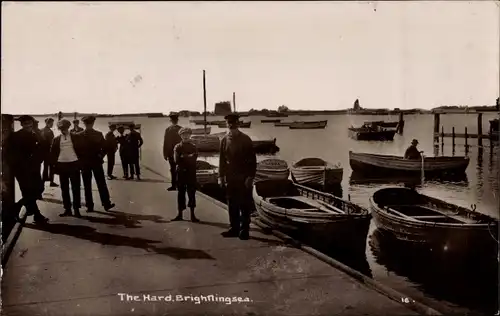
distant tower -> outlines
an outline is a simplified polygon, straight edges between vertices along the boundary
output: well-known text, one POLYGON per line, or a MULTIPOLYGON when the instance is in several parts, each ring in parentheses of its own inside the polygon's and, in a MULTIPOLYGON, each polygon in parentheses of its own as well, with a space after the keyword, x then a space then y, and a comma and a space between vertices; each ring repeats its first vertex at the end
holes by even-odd
POLYGON ((59 111, 57 115, 58 121, 62 119, 63 118, 63 114, 60 110, 60 113, 59 111))
POLYGON ((359 100, 357 98, 354 103, 353 110, 356 111, 360 110, 361 108, 359 104, 359 100))

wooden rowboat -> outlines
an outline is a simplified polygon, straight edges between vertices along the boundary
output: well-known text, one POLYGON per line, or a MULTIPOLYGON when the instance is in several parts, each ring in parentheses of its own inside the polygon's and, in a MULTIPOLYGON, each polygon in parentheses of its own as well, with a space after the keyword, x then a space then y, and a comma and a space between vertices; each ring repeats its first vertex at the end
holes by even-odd
POLYGON ((262 118, 261 123, 277 123, 281 121, 281 119, 263 119, 262 118))
POLYGON ((343 169, 338 165, 334 165, 319 158, 304 158, 293 164, 291 168, 292 179, 299 184, 311 186, 319 186, 323 187, 342 183, 343 173, 343 169))
POLYGON ((377 124, 377 122, 370 122, 371 125, 365 123, 362 127, 356 128, 358 127, 349 127, 348 130, 349 137, 356 140, 375 141, 390 141, 394 140, 394 137, 396 133, 396 128, 384 128, 377 124))
MULTIPOLYGON (((411 174, 422 173, 422 159, 415 160, 405 159, 398 156, 363 153, 355 153, 350 150, 349 155, 350 165, 353 170, 363 173, 380 174, 384 174, 388 175, 392 173, 403 174, 407 173, 411 174)), ((424 157, 424 161, 423 166, 425 175, 430 174, 443 174, 447 173, 454 174, 464 173, 469 163, 469 157, 424 157)))
POLYGON ((294 122, 278 122, 274 123, 274 126, 279 127, 288 127, 294 122))
POLYGON ((279 159, 274 159, 270 158, 272 159, 267 159, 260 161, 257 165, 255 180, 255 182, 266 180, 284 180, 289 178, 290 170, 286 161, 279 159))
POLYGON ((192 128, 192 135, 199 135, 210 134, 211 132, 211 126, 207 126, 205 131, 204 127, 198 128, 192 128))
POLYGON ((212 165, 209 163, 203 160, 197 160, 196 163, 196 172, 197 182, 198 186, 215 185, 219 184, 218 183, 218 174, 217 167, 212 165))
MULTIPOLYGON (((240 128, 250 128, 251 126, 251 121, 245 122, 240 121, 239 125, 237 126, 240 128)), ((227 123, 226 122, 222 122, 224 123, 217 124, 219 128, 225 128, 227 127, 227 123)))
POLYGON ((370 200, 375 222, 378 228, 393 235, 396 239, 416 243, 427 244, 436 249, 451 252, 466 252, 471 251, 478 247, 484 249, 489 248, 490 251, 498 249, 498 220, 489 216, 475 211, 475 206, 471 209, 464 208, 438 199, 421 194, 408 188, 395 187, 381 189, 375 192, 370 200))
POLYGON ((364 122, 364 125, 374 125, 379 126, 383 128, 397 128, 397 127, 399 123, 398 121, 393 122, 377 121, 373 121, 369 122, 364 122))
POLYGON ((285 232, 310 244, 318 240, 331 247, 340 248, 356 252, 365 252, 366 239, 371 218, 371 214, 368 210, 333 195, 321 192, 296 184, 289 180, 266 180, 255 183, 253 190, 253 196, 258 215, 262 222, 285 232))
POLYGON ((199 152, 218 152, 220 149, 220 140, 218 136, 209 134, 211 135, 192 135, 191 138, 192 141, 196 146, 199 152))
POLYGON ((291 129, 324 129, 327 125, 328 120, 323 120, 325 121, 296 121, 290 124, 289 127, 291 129))

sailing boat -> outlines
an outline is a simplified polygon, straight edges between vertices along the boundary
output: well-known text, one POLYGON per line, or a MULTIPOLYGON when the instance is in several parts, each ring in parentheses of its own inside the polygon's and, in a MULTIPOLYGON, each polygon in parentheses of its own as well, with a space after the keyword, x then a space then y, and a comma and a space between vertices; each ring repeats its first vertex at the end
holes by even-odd
POLYGON ((207 123, 206 114, 207 116, 206 95, 205 72, 203 69, 203 85, 204 107, 204 131, 203 135, 192 135, 191 138, 193 142, 197 147, 199 152, 218 152, 220 148, 220 141, 218 136, 208 134, 207 123))

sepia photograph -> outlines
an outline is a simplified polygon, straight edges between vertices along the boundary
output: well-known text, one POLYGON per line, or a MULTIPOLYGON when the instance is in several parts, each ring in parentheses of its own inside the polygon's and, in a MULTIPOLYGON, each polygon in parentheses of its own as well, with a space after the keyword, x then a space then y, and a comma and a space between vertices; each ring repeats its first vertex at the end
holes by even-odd
POLYGON ((1 285, 0 316, 250 315, 499 315, 500 138, 500 0, 477 1, 211 1, 2 1, 1 52, 1 285))

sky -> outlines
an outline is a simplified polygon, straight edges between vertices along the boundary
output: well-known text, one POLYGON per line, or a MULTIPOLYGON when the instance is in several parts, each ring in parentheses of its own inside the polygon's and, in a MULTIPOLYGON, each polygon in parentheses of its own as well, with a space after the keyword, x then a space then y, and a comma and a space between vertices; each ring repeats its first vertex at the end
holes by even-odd
POLYGON ((364 108, 431 108, 443 105, 493 105, 499 95, 500 3, 495 1, 333 2, 104 2, 99 3, 65 2, 2 2, 2 113, 34 113, 77 112, 109 113, 168 112, 183 110, 203 111, 203 88, 202 71, 206 69, 207 110, 213 111, 215 102, 230 100, 235 91, 237 111, 267 108, 272 110, 283 104, 292 109, 333 110, 351 108, 356 98, 364 108))

